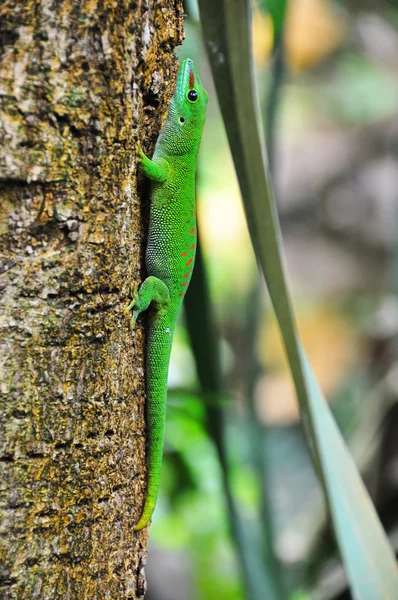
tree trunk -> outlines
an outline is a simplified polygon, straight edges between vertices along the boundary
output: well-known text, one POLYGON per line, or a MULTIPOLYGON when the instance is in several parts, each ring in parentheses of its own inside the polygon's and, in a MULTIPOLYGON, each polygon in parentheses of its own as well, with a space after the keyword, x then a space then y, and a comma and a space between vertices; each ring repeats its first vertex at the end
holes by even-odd
POLYGON ((133 599, 143 597, 146 535, 132 531, 142 508, 145 490, 144 339, 142 325, 131 334, 128 317, 123 315, 132 285, 143 277, 148 186, 139 186, 146 200, 142 204, 137 195, 135 149, 138 138, 150 154, 172 93, 176 64, 172 49, 182 41, 182 6, 179 1, 71 0, 2 0, 0 7, 0 250, 2 303, 0 317, 0 598, 5 599, 133 599))

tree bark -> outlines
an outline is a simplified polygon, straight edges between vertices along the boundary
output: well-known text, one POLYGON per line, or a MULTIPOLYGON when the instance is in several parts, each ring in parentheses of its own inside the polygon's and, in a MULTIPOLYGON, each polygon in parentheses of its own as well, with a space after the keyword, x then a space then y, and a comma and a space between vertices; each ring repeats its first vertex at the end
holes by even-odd
POLYGON ((172 51, 182 40, 182 4, 177 1, 79 0, 1 0, 0 11, 0 286, 2 294, 0 320, 0 598, 5 599, 135 599, 144 596, 145 578, 146 534, 132 531, 141 511, 145 490, 144 331, 141 325, 131 334, 128 317, 123 316, 132 285, 143 277, 148 184, 137 185, 135 151, 138 138, 150 154, 173 90, 176 62, 172 51))

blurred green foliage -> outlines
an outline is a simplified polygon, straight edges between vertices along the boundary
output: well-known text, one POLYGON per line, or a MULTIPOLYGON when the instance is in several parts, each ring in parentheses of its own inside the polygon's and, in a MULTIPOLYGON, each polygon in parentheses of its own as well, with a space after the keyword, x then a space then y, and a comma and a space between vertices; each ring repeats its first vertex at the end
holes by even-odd
MULTIPOLYGON (((194 58, 209 93, 209 112, 201 151, 198 196, 201 240, 217 323, 222 370, 229 394, 209 399, 201 392, 183 318, 173 348, 168 407, 166 450, 159 503, 151 532, 153 545, 167 551, 172 548, 189 555, 194 580, 187 582, 187 598, 202 600, 243 600, 246 596, 229 523, 220 464, 206 421, 206 402, 223 410, 229 461, 229 478, 236 504, 254 544, 259 533, 252 530, 259 508, 262 487, 254 468, 250 423, 245 397, 247 387, 245 363, 248 354, 247 305, 257 268, 240 205, 238 187, 202 44, 195 2, 187 3, 186 40, 181 55, 194 58)), ((298 312, 315 302, 340 311, 352 325, 349 334, 352 345, 358 349, 354 362, 334 372, 329 398, 338 423, 349 442, 390 533, 398 527, 398 512, 390 507, 398 495, 398 485, 388 479, 389 462, 394 458, 386 449, 385 421, 395 398, 387 379, 396 362, 396 345, 390 343, 394 332, 394 314, 392 318, 391 336, 377 329, 390 290, 388 277, 380 277, 380 270, 388 271, 397 246, 378 248, 370 234, 356 251, 351 228, 345 236, 336 237, 325 224, 325 215, 306 221, 306 205, 282 214, 284 236, 294 257, 297 238, 306 263, 318 250, 320 237, 340 253, 339 269, 346 269, 351 253, 369 272, 359 282, 349 282, 333 291, 306 281, 301 272, 295 273, 293 259, 293 289, 299 300, 298 312)), ((262 365, 272 365, 272 356, 258 356, 260 365, 254 388, 255 409, 264 428, 261 449, 267 469, 267 485, 270 495, 276 554, 282 563, 287 599, 349 599, 320 489, 292 404, 293 393, 285 375, 262 365), (281 417, 270 407, 272 390, 278 390, 277 405, 285 407, 281 417)), ((285 74, 277 115, 279 148, 322 133, 350 130, 383 131, 383 124, 398 114, 397 56, 390 56, 390 62, 372 54, 372 44, 358 34, 369 15, 367 8, 358 1, 350 12, 344 7, 345 32, 336 48, 300 73, 289 67, 285 74)), ((386 26, 398 36, 398 9, 391 5, 371 13, 381 36, 386 26)), ((268 99, 271 57, 257 65, 262 104, 268 99)), ((397 149, 386 128, 384 154, 376 154, 374 160, 397 160, 397 149)), ((271 320, 265 301, 259 313, 260 325, 271 320)), ((309 178, 323 177, 324 164, 302 176, 309 178)), ((324 262, 324 278, 334 278, 328 262, 324 262)), ((276 154, 276 182, 278 187, 279 158, 276 154)), ((341 7, 331 1, 327 3, 340 14, 341 7)), ((374 164, 360 164, 365 171, 374 164)), ((313 154, 314 163, 324 159, 313 154)), ((330 182, 325 180, 325 196, 330 182)), ((298 176, 296 186, 304 185, 298 176)), ((258 353, 266 346, 258 344, 258 353)))

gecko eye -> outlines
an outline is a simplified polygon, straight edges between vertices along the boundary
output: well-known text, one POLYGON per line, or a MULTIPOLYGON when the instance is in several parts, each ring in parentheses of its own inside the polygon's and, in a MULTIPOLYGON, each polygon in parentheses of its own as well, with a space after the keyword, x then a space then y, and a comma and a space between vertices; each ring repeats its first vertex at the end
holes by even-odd
POLYGON ((187 93, 187 98, 191 103, 195 103, 198 99, 199 97, 198 93, 194 90, 189 90, 188 95, 187 93))

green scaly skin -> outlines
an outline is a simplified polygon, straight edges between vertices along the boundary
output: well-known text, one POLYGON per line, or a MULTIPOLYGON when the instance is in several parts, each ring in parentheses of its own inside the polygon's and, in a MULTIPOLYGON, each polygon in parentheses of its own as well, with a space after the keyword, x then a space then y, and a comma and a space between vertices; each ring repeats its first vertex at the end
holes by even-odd
POLYGON ((147 526, 152 516, 157 501, 163 453, 168 372, 171 349, 176 320, 190 281, 195 259, 196 240, 195 176, 197 156, 200 144, 208 99, 191 59, 187 59, 182 62, 178 73, 176 89, 169 106, 167 119, 157 141, 152 161, 139 150, 142 171, 152 182, 152 190, 149 235, 146 257, 148 275, 127 310, 133 310, 132 323, 133 327, 138 315, 152 305, 148 339, 146 374, 148 445, 148 480, 145 504, 135 530, 140 530, 147 526))

